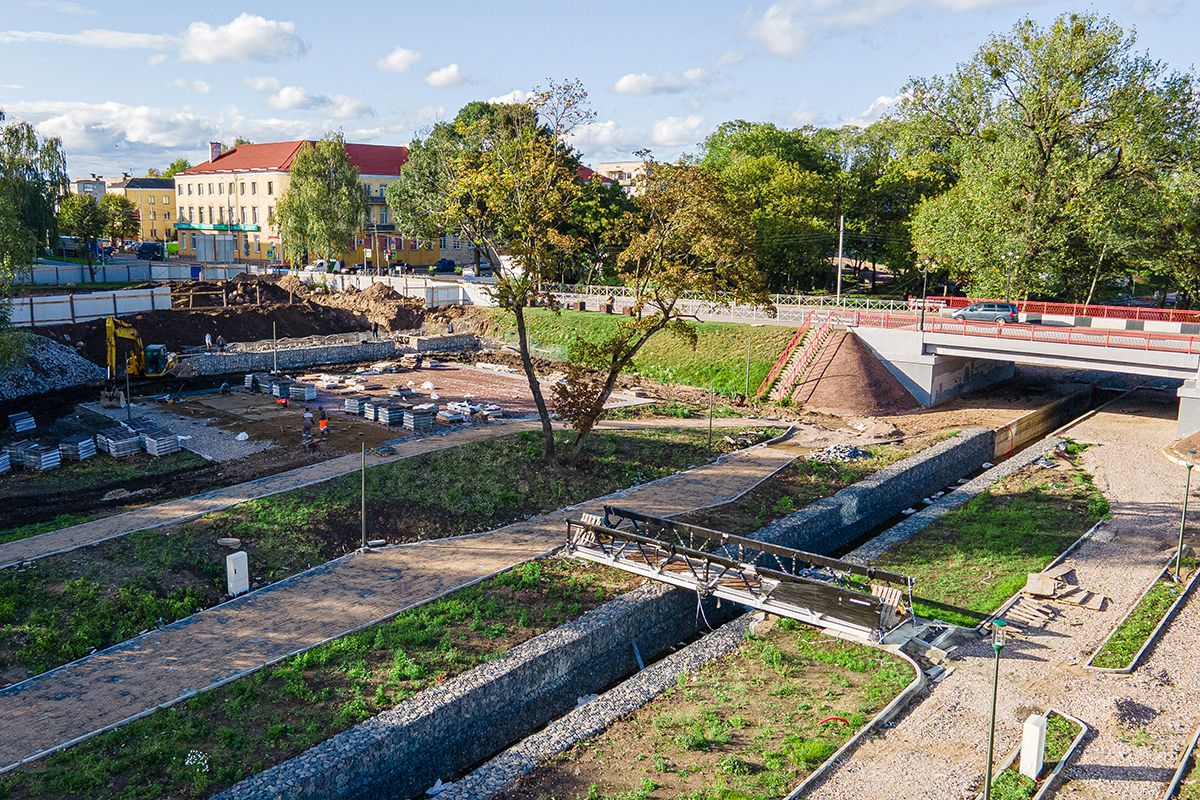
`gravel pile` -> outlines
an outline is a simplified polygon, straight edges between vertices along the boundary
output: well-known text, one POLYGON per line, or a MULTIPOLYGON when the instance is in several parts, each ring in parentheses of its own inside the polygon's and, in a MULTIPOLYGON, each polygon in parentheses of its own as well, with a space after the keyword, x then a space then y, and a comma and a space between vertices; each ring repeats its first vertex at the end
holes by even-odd
POLYGON ((844 463, 871 458, 872 454, 868 451, 850 444, 834 444, 817 453, 810 456, 810 460, 823 463, 844 463))
POLYGON ((602 732, 615 722, 642 707, 675 683, 678 676, 691 673, 713 660, 734 650, 741 644, 752 620, 752 615, 745 614, 701 639, 654 664, 596 698, 585 703, 494 758, 460 780, 440 788, 436 795, 441 800, 489 800, 503 795, 512 782, 529 773, 541 763, 581 741, 602 732))
POLYGON ((105 370, 77 354, 73 349, 41 336, 27 335, 26 360, 13 369, 0 372, 0 399, 10 399, 66 389, 76 386, 102 382, 106 376, 105 370))

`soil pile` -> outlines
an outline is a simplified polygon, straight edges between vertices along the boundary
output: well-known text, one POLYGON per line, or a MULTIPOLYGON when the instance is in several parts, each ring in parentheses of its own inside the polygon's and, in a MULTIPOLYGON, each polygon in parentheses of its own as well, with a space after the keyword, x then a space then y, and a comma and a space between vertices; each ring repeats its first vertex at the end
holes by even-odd
POLYGON ((424 319, 424 305, 422 301, 402 295, 386 284, 376 283, 361 291, 353 289, 330 294, 307 293, 311 300, 326 306, 350 311, 363 316, 370 324, 379 326, 382 330, 389 331, 405 330, 419 327, 424 319))
POLYGON ((835 349, 828 364, 819 376, 812 376, 816 382, 806 403, 807 408, 835 414, 882 416, 902 413, 919 407, 917 401, 887 369, 867 346, 852 333, 847 332, 830 341, 827 347, 835 349))
POLYGON ((107 377, 105 370, 77 354, 73 349, 41 336, 31 335, 27 337, 25 359, 10 370, 0 371, 0 399, 7 399, 62 390, 77 385, 101 382, 107 377))
POLYGON ((243 273, 228 281, 184 281, 171 283, 174 307, 179 309, 220 308, 231 306, 289 303, 295 299, 287 287, 281 286, 277 276, 259 276, 243 273))

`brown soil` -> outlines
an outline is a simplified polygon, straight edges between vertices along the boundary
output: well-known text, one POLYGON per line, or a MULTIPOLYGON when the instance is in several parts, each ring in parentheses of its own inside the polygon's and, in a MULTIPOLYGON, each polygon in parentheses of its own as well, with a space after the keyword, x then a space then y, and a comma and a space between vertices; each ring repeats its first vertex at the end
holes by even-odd
POLYGON ((809 396, 804 403, 810 409, 845 415, 892 415, 916 409, 920 405, 869 349, 850 331, 838 335, 825 346, 830 352, 826 366, 817 375, 809 376, 810 386, 800 385, 796 393, 809 396))

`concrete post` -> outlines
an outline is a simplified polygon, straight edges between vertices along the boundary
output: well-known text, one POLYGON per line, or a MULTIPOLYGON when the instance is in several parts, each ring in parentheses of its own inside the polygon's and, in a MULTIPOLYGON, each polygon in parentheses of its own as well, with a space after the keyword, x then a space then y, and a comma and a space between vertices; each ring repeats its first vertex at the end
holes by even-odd
POLYGON ((1047 717, 1039 715, 1030 715, 1026 720, 1023 726, 1019 773, 1036 781, 1041 772, 1043 766, 1047 721, 1047 717))

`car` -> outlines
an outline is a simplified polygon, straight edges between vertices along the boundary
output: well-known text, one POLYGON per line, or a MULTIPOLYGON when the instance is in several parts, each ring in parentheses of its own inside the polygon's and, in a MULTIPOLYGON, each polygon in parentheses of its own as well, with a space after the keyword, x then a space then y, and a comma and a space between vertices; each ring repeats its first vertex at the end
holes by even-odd
POLYGON ((137 259, 151 261, 164 261, 165 257, 163 245, 157 242, 144 242, 139 245, 136 252, 137 259))
POLYGON ((454 259, 446 258, 442 258, 429 268, 431 272, 452 272, 456 269, 457 265, 454 259))
POLYGON ((364 263, 355 263, 357 264, 342 265, 338 270, 339 273, 344 274, 352 274, 366 271, 368 266, 364 263))
POLYGON ((1018 322, 1019 314, 1017 306, 1011 303, 997 302, 978 302, 956 310, 951 314, 952 318, 958 320, 992 322, 999 324, 1012 323, 1018 322))
POLYGON ((305 266, 303 271, 314 272, 329 272, 329 267, 326 261, 321 259, 305 266))

